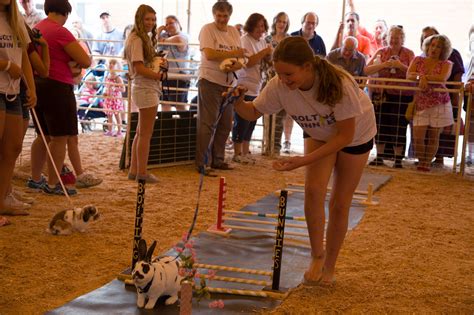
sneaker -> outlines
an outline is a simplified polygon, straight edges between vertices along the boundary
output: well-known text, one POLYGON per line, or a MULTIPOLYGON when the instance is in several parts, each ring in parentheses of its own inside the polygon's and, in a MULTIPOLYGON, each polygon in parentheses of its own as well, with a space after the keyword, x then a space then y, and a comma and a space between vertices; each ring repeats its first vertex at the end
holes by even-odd
POLYGON ((14 198, 22 202, 29 204, 33 204, 35 201, 35 199, 31 197, 27 196, 22 192, 18 190, 14 189, 12 189, 12 194, 14 198))
POLYGON ((76 183, 76 187, 79 188, 86 188, 95 186, 101 184, 103 180, 95 177, 91 174, 87 173, 80 174, 82 175, 77 176, 76 183))
MULTIPOLYGON (((65 195, 61 185, 60 183, 57 183, 53 188, 51 187, 47 184, 45 184, 42 191, 48 194, 61 195, 65 195)), ((66 187, 67 192, 69 196, 75 195, 77 194, 77 190, 73 188, 70 188, 66 187)))
POLYGON ((124 137, 123 136, 123 135, 121 131, 120 132, 118 131, 112 135, 115 137, 120 138, 124 137))
POLYGON ((234 155, 232 159, 233 162, 242 164, 246 164, 249 162, 240 155, 234 155))
POLYGON ((248 155, 246 155, 242 157, 242 164, 247 164, 254 165, 256 162, 256 158, 255 160, 252 156, 248 155))
POLYGON ((28 187, 35 190, 39 191, 43 190, 43 186, 44 186, 47 184, 46 179, 42 174, 41 177, 40 181, 34 181, 32 178, 28 179, 27 183, 27 187, 28 187))
POLYGON ((4 209, 8 211, 19 210, 26 210, 30 208, 31 206, 30 204, 24 203, 16 199, 13 195, 14 194, 8 194, 4 200, 4 209))
POLYGON ((209 168, 204 166, 196 166, 196 169, 199 174, 203 174, 204 176, 213 177, 217 177, 217 174, 214 174, 212 169, 209 168))
POLYGON ((103 134, 106 136, 112 136, 115 134, 110 130, 106 132, 103 134))
POLYGON ((290 154, 291 150, 290 147, 291 149, 291 145, 290 141, 285 141, 283 145, 283 152, 287 154, 290 154))
POLYGON ((154 183, 158 183, 159 181, 157 177, 152 174, 148 173, 148 174, 144 176, 138 175, 136 175, 136 179, 139 180, 145 180, 145 183, 149 183, 153 184, 154 183))

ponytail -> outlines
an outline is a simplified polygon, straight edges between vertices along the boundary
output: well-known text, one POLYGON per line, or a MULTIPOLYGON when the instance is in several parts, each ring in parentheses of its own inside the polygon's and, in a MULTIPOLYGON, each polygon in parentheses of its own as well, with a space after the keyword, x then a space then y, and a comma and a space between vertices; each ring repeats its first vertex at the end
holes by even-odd
POLYGON ((351 76, 344 70, 340 68, 333 65, 326 60, 316 55, 313 59, 313 68, 316 73, 319 80, 317 89, 316 94, 317 92, 316 100, 321 103, 325 104, 329 106, 334 107, 336 103, 342 99, 343 95, 343 83, 342 81, 344 77, 351 78, 351 76))

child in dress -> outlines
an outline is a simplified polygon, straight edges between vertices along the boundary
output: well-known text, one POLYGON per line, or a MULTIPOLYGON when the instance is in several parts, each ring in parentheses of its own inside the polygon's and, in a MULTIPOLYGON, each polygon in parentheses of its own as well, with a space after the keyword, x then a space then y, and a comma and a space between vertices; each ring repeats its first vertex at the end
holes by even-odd
POLYGON ((109 69, 108 75, 106 76, 105 83, 104 103, 104 107, 108 110, 106 114, 107 114, 109 125, 109 131, 106 132, 105 135, 110 136, 122 137, 121 124, 120 112, 124 110, 124 107, 122 97, 122 92, 125 92, 124 82, 117 72, 117 69, 122 69, 117 59, 110 59, 108 67, 109 69), (115 134, 113 131, 113 118, 115 117, 117 127, 117 131, 115 134))

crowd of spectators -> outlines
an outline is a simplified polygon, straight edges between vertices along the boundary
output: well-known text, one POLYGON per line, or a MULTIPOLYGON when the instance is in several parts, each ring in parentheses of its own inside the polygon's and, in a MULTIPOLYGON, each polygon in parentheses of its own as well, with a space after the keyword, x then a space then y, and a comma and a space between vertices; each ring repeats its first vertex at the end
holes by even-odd
MULTIPOLYGON (((191 73, 189 40, 176 16, 168 15, 161 26, 156 21, 156 12, 146 5, 133 24, 122 31, 115 27, 110 13, 105 11, 98 15, 101 22, 101 32, 95 36, 84 28, 79 18, 73 18, 70 30, 64 27, 73 8, 67 0, 45 0, 44 13, 35 9, 33 0, 17 0, 25 12, 21 18, 16 0, 10 0, 8 5, 3 5, 2 14, 9 16, 5 29, 20 39, 20 49, 0 48, 0 94, 3 104, 0 108, 0 138, 8 136, 12 143, 1 147, 0 214, 28 214, 27 199, 10 186, 11 174, 29 119, 27 107, 35 107, 39 122, 46 136, 47 145, 40 136, 34 140, 31 150, 31 177, 27 182, 28 187, 51 194, 65 194, 53 169, 67 169, 64 162, 67 153, 74 170, 76 187, 90 187, 100 184, 102 180, 84 170, 81 163, 78 141, 78 106, 88 108, 94 104, 105 109, 108 124, 107 135, 121 137, 125 120, 127 82, 132 79, 132 100, 140 112, 139 130, 135 140, 129 179, 141 178, 155 183, 158 179, 147 173, 143 153, 147 152, 156 113, 160 106, 162 111, 187 109, 191 73), (23 127, 12 137, 8 125, 19 118, 10 109, 13 105, 22 111, 23 127), (152 71, 157 54, 169 60, 165 64, 166 71, 152 71), (44 163, 48 163, 48 173, 45 177, 42 172, 44 163), (47 146, 54 160, 47 159, 47 146), (12 101, 7 95, 20 95, 12 101), (149 22, 136 20, 150 18, 149 22), (61 97, 51 98, 52 93, 61 97)), ((290 34, 290 17, 284 12, 277 13, 270 26, 264 16, 258 13, 251 14, 244 25, 228 26, 233 7, 227 1, 217 1, 212 10, 214 21, 203 26, 199 35, 200 61, 199 65, 196 170, 212 176, 213 169, 232 170, 232 164, 225 160, 225 147, 231 130, 234 149, 233 162, 247 164, 253 161, 249 147, 255 121, 246 121, 229 107, 220 113, 222 94, 230 87, 238 84, 248 87, 244 98, 251 102, 277 73, 272 64, 272 52, 282 40, 288 37, 303 37, 316 55, 343 69, 352 76, 395 79, 411 79, 419 83, 368 81, 379 87, 366 90, 374 104, 378 133, 375 139, 378 154, 372 165, 385 165, 384 159, 394 159, 394 168, 401 168, 407 145, 407 127, 412 124, 413 154, 418 160, 418 171, 429 171, 433 163, 443 164, 443 157, 453 157, 455 141, 453 127, 461 104, 458 93, 432 92, 433 87, 446 87, 445 81, 461 81, 464 70, 461 54, 451 47, 449 39, 432 27, 424 27, 421 33, 421 52, 417 53, 404 46, 405 31, 402 25, 388 26, 384 20, 377 20, 372 32, 363 27, 352 0, 335 37, 331 50, 327 51, 324 39, 317 33, 319 18, 316 12, 307 12, 301 18, 301 27, 290 34), (412 102, 417 105, 413 121, 407 119, 405 113, 412 102), (216 133, 209 153, 208 148, 214 126, 216 133), (420 91, 404 88, 418 86, 420 91)), ((275 115, 275 152, 289 153, 293 120, 282 110, 275 115)), ((468 153, 468 166, 473 157, 471 136, 468 153)), ((74 195, 76 191, 74 187, 68 187, 67 194, 74 195)), ((79 112, 79 119, 87 119, 84 110, 79 112)))

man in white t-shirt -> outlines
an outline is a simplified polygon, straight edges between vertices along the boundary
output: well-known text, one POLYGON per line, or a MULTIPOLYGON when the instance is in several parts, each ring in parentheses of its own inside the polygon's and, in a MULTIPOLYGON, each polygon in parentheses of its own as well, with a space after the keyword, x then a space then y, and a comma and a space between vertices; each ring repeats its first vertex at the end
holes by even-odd
POLYGON ((244 58, 245 50, 241 48, 240 35, 234 26, 229 26, 228 22, 232 13, 232 5, 227 2, 216 2, 212 9, 215 22, 204 25, 201 30, 199 36, 201 55, 200 77, 198 84, 198 95, 199 99, 197 125, 196 167, 198 171, 209 175, 209 170, 205 168, 210 164, 213 169, 229 170, 233 169, 224 161, 225 153, 225 143, 232 127, 232 106, 225 108, 220 119, 217 123, 214 140, 212 144, 210 156, 205 157, 211 138, 213 127, 217 120, 223 98, 222 94, 229 87, 235 85, 236 81, 235 72, 244 66, 237 58, 244 58), (221 69, 220 66, 223 61, 233 57, 233 62, 221 69))

